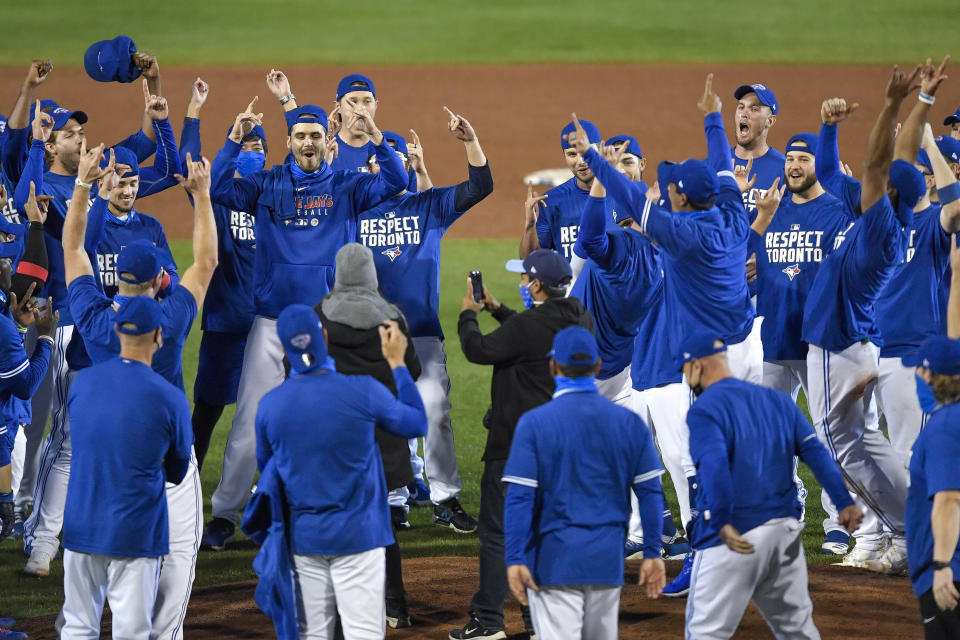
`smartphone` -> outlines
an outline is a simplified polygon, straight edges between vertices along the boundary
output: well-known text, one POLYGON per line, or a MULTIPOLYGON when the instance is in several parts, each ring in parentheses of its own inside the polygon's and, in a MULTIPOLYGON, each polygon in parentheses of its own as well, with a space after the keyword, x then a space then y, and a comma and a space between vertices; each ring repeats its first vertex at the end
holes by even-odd
POLYGON ((469 275, 472 287, 473 298, 475 302, 479 302, 484 298, 483 292, 482 273, 479 271, 471 271, 469 275))

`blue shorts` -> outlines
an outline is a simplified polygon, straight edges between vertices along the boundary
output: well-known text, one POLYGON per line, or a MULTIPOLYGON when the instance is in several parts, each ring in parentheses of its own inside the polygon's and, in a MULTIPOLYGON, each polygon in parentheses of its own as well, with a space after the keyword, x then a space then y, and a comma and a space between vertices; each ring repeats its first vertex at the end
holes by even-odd
POLYGON ((11 458, 16 436, 18 432, 19 425, 15 423, 11 425, 0 425, 0 468, 7 466, 11 464, 11 458))
POLYGON ((229 333, 210 331, 203 331, 199 352, 198 367, 194 390, 194 401, 200 400, 209 405, 220 406, 235 403, 242 367, 244 350, 247 338, 246 334, 229 333))

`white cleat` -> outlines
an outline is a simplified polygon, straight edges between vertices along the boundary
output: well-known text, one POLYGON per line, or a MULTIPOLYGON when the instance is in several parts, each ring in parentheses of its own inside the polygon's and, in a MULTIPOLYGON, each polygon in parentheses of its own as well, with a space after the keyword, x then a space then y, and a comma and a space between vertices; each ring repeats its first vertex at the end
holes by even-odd
POLYGON ((867 562, 864 567, 869 570, 893 576, 900 575, 907 571, 908 565, 906 552, 891 544, 885 551, 878 561, 872 562, 867 562))
POLYGON ((51 555, 42 551, 33 551, 27 563, 24 568, 24 573, 35 576, 41 577, 48 576, 50 572, 50 563, 52 559, 51 555))

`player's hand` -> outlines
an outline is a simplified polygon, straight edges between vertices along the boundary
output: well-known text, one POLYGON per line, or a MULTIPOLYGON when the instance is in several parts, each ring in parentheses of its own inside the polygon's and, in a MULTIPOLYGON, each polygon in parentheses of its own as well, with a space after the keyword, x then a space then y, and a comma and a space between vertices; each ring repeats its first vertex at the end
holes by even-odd
POLYGON ((336 139, 337 135, 342 128, 342 119, 340 116, 341 107, 339 102, 335 102, 333 107, 330 111, 328 115, 327 140, 328 144, 336 139))
MULTIPOLYGON (((35 182, 30 181, 29 195, 24 207, 25 212, 29 221, 34 222, 44 223, 46 219, 48 210, 49 204, 53 197, 49 195, 37 195, 36 192, 35 182)), ((6 193, 4 189, 3 194, 4 206, 6 199, 6 193)))
POLYGON ((36 313, 39 308, 39 304, 37 298, 33 295, 36 284, 35 282, 30 284, 22 301, 18 299, 17 295, 12 291, 10 291, 8 303, 8 307, 12 316, 19 325, 23 327, 27 327, 35 323, 36 317, 36 313))
POLYGON ((159 77, 160 73, 157 56, 144 52, 137 52, 131 55, 134 63, 141 71, 144 78, 155 79, 159 77))
POLYGON ((489 295, 484 287, 484 299, 478 302, 474 300, 472 283, 469 277, 467 279, 467 293, 462 302, 461 312, 471 310, 478 313, 484 309, 486 296, 489 295))
POLYGON ((713 73, 707 75, 704 89, 704 93, 696 105, 704 116, 716 112, 720 112, 722 108, 722 102, 712 87, 713 77, 713 73))
POLYGON ((853 103, 848 105, 844 98, 835 97, 824 100, 821 106, 821 119, 824 124, 834 125, 846 119, 855 111, 860 107, 859 103, 853 103))
POLYGON ((154 121, 159 121, 167 118, 169 114, 168 105, 166 99, 160 96, 152 95, 150 91, 147 79, 145 77, 142 82, 146 114, 154 121))
POLYGON ((752 283, 757 280, 758 275, 757 270, 757 262, 756 253, 752 253, 748 258, 746 262, 746 277, 748 284, 752 283))
POLYGON ((91 184, 97 181, 108 173, 114 171, 115 167, 115 159, 113 151, 111 150, 109 164, 103 169, 100 168, 100 163, 104 156, 103 151, 105 145, 102 143, 92 149, 88 150, 86 146, 86 140, 81 140, 81 153, 78 166, 77 177, 81 182, 91 184))
POLYGON ((530 572, 526 565, 511 565, 507 567, 507 575, 508 583, 511 592, 521 605, 528 606, 528 600, 526 592, 526 587, 536 591, 540 590, 534 581, 530 572))
POLYGON ((397 322, 393 320, 389 320, 378 327, 381 341, 381 350, 384 357, 392 369, 405 365, 404 358, 408 342, 406 337, 401 330, 397 322))
POLYGON ((524 209, 525 227, 528 228, 534 227, 538 219, 541 208, 546 206, 545 201, 549 196, 546 194, 540 195, 532 189, 532 185, 528 185, 527 197, 524 203, 524 209))
POLYGON ((843 173, 849 177, 853 177, 853 172, 849 165, 840 161, 840 169, 843 173))
POLYGON ((499 310, 502 304, 491 294, 490 294, 485 285, 482 288, 483 297, 481 299, 485 310, 491 312, 499 310))
POLYGON ((757 178, 757 173, 750 175, 751 167, 752 169, 753 158, 749 158, 746 165, 734 165, 734 177, 741 192, 744 193, 750 191, 756 182, 757 178))
POLYGON ((327 140, 325 150, 325 154, 324 159, 329 167, 339 154, 339 146, 337 141, 334 139, 332 140, 327 140))
POLYGON ((936 604, 941 611, 947 611, 955 609, 960 599, 960 594, 955 587, 952 568, 947 568, 934 571, 932 591, 936 604))
POLYGON ((54 311, 54 301, 52 297, 48 297, 45 306, 36 308, 33 313, 35 326, 39 335, 44 335, 54 339, 60 317, 58 311, 54 311))
POLYGON ((655 181, 652 185, 647 188, 645 195, 647 200, 648 200, 655 204, 658 204, 662 196, 659 183, 655 181))
POLYGON ((188 108, 188 116, 191 112, 199 115, 200 110, 205 103, 209 95, 209 85, 198 76, 191 86, 191 93, 188 108))
POLYGON ((210 161, 201 156, 200 161, 193 162, 188 151, 185 158, 188 171, 188 175, 185 179, 181 174, 174 174, 175 179, 194 197, 209 193, 211 182, 210 161))
POLYGON ((739 531, 730 524, 725 524, 717 534, 728 548, 735 552, 743 554, 750 554, 755 552, 754 546, 740 535, 739 531))
POLYGON ((908 74, 902 71, 895 65, 886 89, 886 98, 888 102, 899 104, 910 93, 920 87, 920 83, 917 81, 923 65, 918 65, 908 74))
POLYGON ((860 525, 863 519, 864 514, 858 505, 854 504, 845 508, 838 513, 837 519, 838 523, 846 529, 849 533, 853 533, 860 525))
POLYGON ((474 130, 471 124, 463 117, 454 113, 444 105, 443 109, 449 114, 448 129, 454 137, 463 142, 474 142, 477 138, 474 130))
POLYGON ((582 155, 586 154, 590 147, 590 143, 587 135, 580 123, 577 117, 576 113, 572 113, 572 118, 575 128, 574 133, 568 134, 568 143, 577 150, 578 154, 582 155))
POLYGON ((666 583, 665 565, 661 558, 644 558, 640 567, 638 585, 645 588, 645 595, 649 598, 654 599, 659 598, 666 583))
POLYGON ((35 88, 45 81, 53 69, 52 61, 48 59, 36 59, 32 61, 25 79, 24 84, 29 88, 35 88))
POLYGON ((756 204, 758 213, 758 217, 763 216, 764 218, 771 219, 777 210, 784 194, 786 189, 786 185, 779 186, 780 178, 778 175, 767 190, 758 196, 756 204))
POLYGON ((411 141, 408 145, 407 149, 410 166, 416 173, 421 174, 426 173, 426 169, 424 160, 423 149, 418 134, 412 129, 410 129, 411 137, 411 141))
POLYGON ((1 542, 12 534, 15 519, 14 512, 14 505, 12 501, 10 502, 0 502, 0 542, 1 542))
POLYGON ((350 129, 364 133, 370 137, 376 145, 382 143, 382 135, 375 123, 373 117, 365 107, 361 105, 354 105, 354 116, 346 126, 350 129))
POLYGON ((238 114, 235 120, 234 126, 229 136, 231 140, 237 143, 242 142, 243 138, 251 132, 255 126, 262 125, 263 112, 253 112, 259 96, 255 96, 253 100, 248 105, 245 111, 238 114))
POLYGON ((921 142, 921 148, 925 150, 929 153, 934 152, 939 152, 938 150, 930 123, 924 123, 921 142))
POLYGON ((273 95, 279 99, 291 93, 291 87, 288 79, 282 71, 272 68, 266 77, 266 81, 268 88, 273 95))
POLYGON ((54 120, 52 116, 40 110, 40 99, 36 100, 35 111, 36 114, 31 124, 33 139, 47 142, 49 139, 53 130, 54 120))
POLYGON ((946 55, 938 67, 934 67, 930 58, 927 59, 921 71, 920 76, 921 83, 920 88, 921 92, 931 96, 934 96, 941 83, 949 77, 945 73, 946 66, 951 56, 946 55))

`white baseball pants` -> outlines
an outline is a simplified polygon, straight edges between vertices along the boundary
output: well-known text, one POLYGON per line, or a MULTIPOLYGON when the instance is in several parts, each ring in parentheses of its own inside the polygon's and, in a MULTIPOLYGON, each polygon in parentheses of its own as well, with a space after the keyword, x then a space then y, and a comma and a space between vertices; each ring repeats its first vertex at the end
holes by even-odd
POLYGON ((300 638, 304 640, 322 639, 329 640, 333 639, 336 619, 339 612, 345 640, 365 640, 382 639, 385 634, 386 622, 385 599, 385 555, 383 546, 356 554, 333 556, 294 555, 297 591, 300 638))
POLYGON ((764 375, 763 348, 761 336, 761 326, 764 318, 759 316, 754 319, 751 331, 743 341, 727 346, 727 360, 732 373, 736 378, 756 384, 762 384, 764 375))
POLYGON ((618 617, 621 586, 540 586, 539 591, 527 590, 531 618, 538 638, 598 640, 616 640, 618 636, 618 617))
POLYGON ((165 488, 168 511, 169 537, 169 553, 162 560, 155 603, 153 607, 151 640, 181 640, 183 636, 183 625, 195 575, 195 568, 202 533, 203 517, 203 505, 201 485, 195 454, 191 449, 191 460, 187 474, 179 484, 166 483, 165 488))
MULTIPOLYGON (((908 474, 895 449, 877 428, 875 391, 878 375, 878 347, 871 343, 857 343, 838 353, 828 351, 810 344, 807 360, 810 390, 809 409, 818 434, 838 463, 848 486, 854 492, 861 507, 869 506, 887 532, 903 536, 908 474)), ((859 537, 876 533, 876 526, 866 521, 854 534, 859 537)))
POLYGON ((723 544, 698 551, 695 556, 686 609, 686 624, 685 637, 689 640, 724 640, 734 635, 748 605, 752 601, 771 628, 776 638, 819 640, 820 636, 811 616, 813 608, 808 589, 808 579, 802 539, 803 524, 794 518, 777 518, 740 534, 754 546, 753 554, 736 553, 723 544))
POLYGON ((904 467, 908 468, 912 446, 924 425, 928 417, 920 407, 916 392, 915 367, 904 367, 900 357, 879 358, 879 376, 875 391, 876 400, 879 410, 885 418, 890 443, 899 455, 904 467))
POLYGON ((629 365, 618 373, 611 377, 606 379, 595 381, 599 394, 605 397, 620 406, 628 409, 632 408, 632 390, 631 366, 629 365))
MULTIPOLYGON (((32 423, 21 425, 16 438, 13 457, 14 471, 14 498, 16 511, 24 517, 32 507, 46 426, 50 417, 53 392, 53 369, 52 362, 31 401, 32 423)), ((32 353, 36 345, 37 331, 32 324, 25 336, 24 346, 27 353, 32 353)))
POLYGON ((236 411, 225 448, 220 482, 211 498, 212 516, 226 519, 235 524, 239 523, 242 511, 249 497, 256 469, 255 417, 260 400, 269 391, 282 383, 285 375, 283 365, 284 351, 276 331, 276 320, 256 315, 247 339, 238 390, 236 411))
POLYGON ((123 558, 90 554, 64 550, 64 603, 61 615, 64 623, 59 636, 65 640, 94 640, 100 638, 101 617, 105 600, 109 602, 112 614, 112 637, 116 640, 146 640, 150 637, 151 621, 161 562, 160 557, 142 558, 123 558))
POLYGON ((75 372, 69 371, 66 361, 66 351, 74 332, 73 324, 57 327, 50 367, 53 371, 54 393, 52 403, 52 421, 50 431, 44 443, 33 500, 33 510, 24 527, 24 549, 38 550, 55 556, 59 548, 59 535, 62 528, 72 452, 69 431, 69 417, 67 413, 68 388, 75 372))

